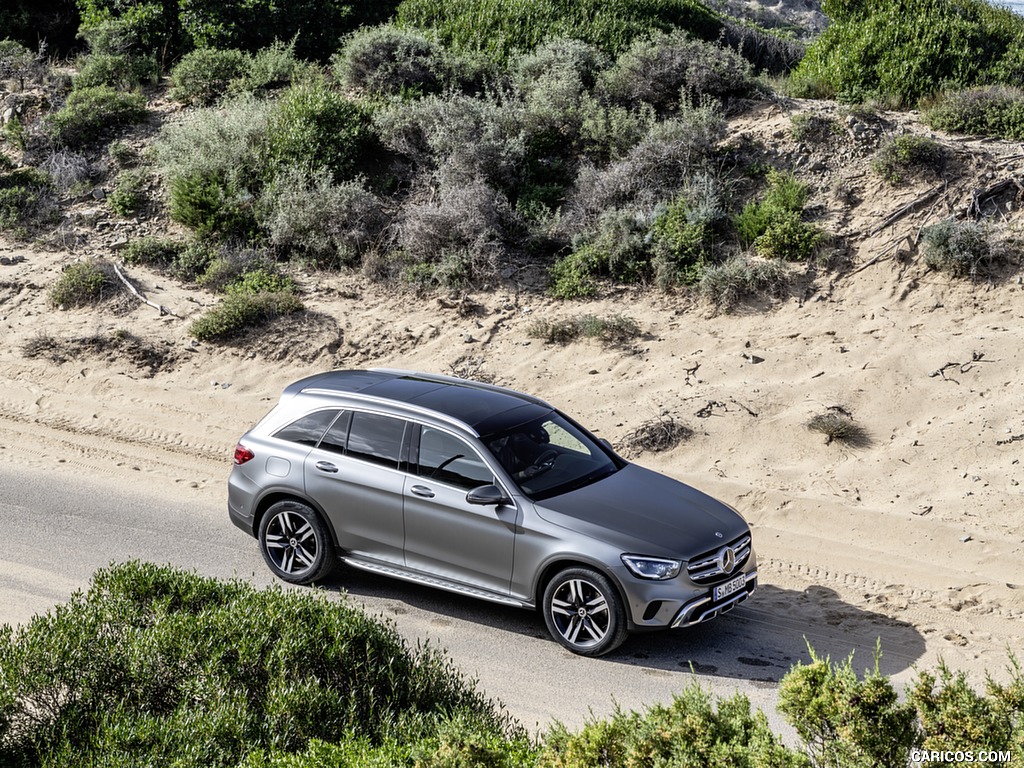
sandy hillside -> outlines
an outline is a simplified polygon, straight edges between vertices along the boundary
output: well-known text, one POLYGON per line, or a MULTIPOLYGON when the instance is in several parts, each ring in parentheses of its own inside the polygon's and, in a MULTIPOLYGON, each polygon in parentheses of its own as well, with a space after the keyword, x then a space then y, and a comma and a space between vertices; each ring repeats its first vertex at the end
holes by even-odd
MULTIPOLYGON (((286 383, 310 372, 337 367, 393 366, 480 377, 538 394, 571 413, 616 443, 649 421, 673 419, 693 432, 673 449, 636 455, 638 461, 703 488, 737 506, 752 524, 763 570, 759 607, 784 616, 795 599, 821 623, 865 632, 857 623, 878 620, 912 626, 925 646, 882 648, 922 667, 943 659, 980 679, 985 668, 1001 677, 1008 648, 1024 648, 1024 507, 1021 503, 1024 447, 1024 292, 1016 265, 988 281, 957 281, 924 269, 914 245, 922 224, 966 209, 978 191, 1019 176, 1020 145, 943 138, 958 164, 953 184, 927 178, 901 187, 888 186, 869 171, 868 159, 884 133, 922 129, 909 115, 876 124, 834 112, 845 132, 817 146, 799 145, 788 137, 790 106, 772 105, 737 121, 730 141, 789 163, 813 186, 818 221, 846 242, 827 267, 796 278, 783 299, 722 313, 682 296, 623 289, 595 302, 559 303, 524 285, 461 297, 415 296, 377 286, 357 275, 297 275, 309 313, 274 326, 242 350, 189 342, 188 322, 217 299, 136 267, 126 273, 167 315, 124 294, 99 308, 58 311, 47 307, 46 291, 67 264, 90 255, 109 255, 110 233, 134 226, 120 221, 98 231, 91 219, 78 221, 75 251, 40 251, 5 242, 0 257, 0 457, 12 464, 67 467, 120 484, 145 484, 178 496, 222 499, 229 452, 242 431, 268 409, 286 383), (585 313, 626 314, 638 321, 643 335, 619 347, 586 340, 558 346, 529 336, 533 323, 585 313), (805 427, 809 417, 830 411, 849 413, 864 435, 855 445, 832 442, 805 427)), ((1000 201, 1006 232, 1016 231, 1017 205, 1012 195, 1000 201)))

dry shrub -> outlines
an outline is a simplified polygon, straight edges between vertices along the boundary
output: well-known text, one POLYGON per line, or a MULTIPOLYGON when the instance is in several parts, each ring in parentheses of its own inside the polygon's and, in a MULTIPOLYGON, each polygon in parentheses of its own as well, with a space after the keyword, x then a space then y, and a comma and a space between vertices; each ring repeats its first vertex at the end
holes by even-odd
POLYGON ((674 416, 667 413, 663 413, 655 418, 648 420, 626 435, 619 442, 620 450, 628 457, 633 457, 646 452, 661 452, 673 449, 681 442, 690 438, 693 434, 693 430, 676 420, 674 416))
POLYGON ((686 108, 677 116, 654 125, 646 136, 621 159, 601 168, 586 166, 580 172, 575 189, 567 207, 569 215, 563 217, 564 226, 572 234, 585 228, 605 210, 632 206, 651 209, 660 201, 670 199, 685 186, 690 176, 705 163, 725 133, 725 122, 719 107, 711 102, 704 102, 698 106, 686 108))
POLYGON ((435 176, 438 187, 434 196, 416 195, 405 206, 397 219, 395 237, 397 244, 413 264, 438 265, 454 272, 465 271, 458 279, 438 279, 442 284, 487 282, 495 278, 503 261, 508 255, 514 217, 505 196, 491 187, 480 176, 462 184, 451 174, 443 171, 435 176))
POLYGON ((322 169, 310 175, 297 168, 290 168, 281 172, 263 193, 261 222, 268 230, 273 244, 287 252, 293 252, 319 266, 337 267, 356 263, 381 235, 386 221, 381 201, 358 180, 335 184, 326 170, 322 169))
POLYGON ((542 339, 549 343, 566 343, 582 338, 594 338, 611 345, 622 345, 638 337, 642 332, 636 320, 628 316, 620 314, 601 316, 587 314, 551 321, 540 318, 531 324, 527 334, 533 338, 542 339))
POLYGON ((826 411, 810 418, 806 425, 808 429, 826 435, 826 444, 830 444, 834 441, 838 441, 850 446, 859 447, 867 446, 871 441, 865 429, 855 422, 845 409, 840 406, 832 406, 826 411))

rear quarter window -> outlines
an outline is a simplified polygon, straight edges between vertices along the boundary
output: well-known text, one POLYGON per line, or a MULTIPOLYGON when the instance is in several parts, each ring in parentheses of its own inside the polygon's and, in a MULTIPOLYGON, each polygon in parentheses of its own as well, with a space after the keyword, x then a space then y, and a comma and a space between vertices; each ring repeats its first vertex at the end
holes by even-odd
POLYGON ((273 434, 275 438, 305 445, 316 446, 328 428, 334 421, 341 409, 324 409, 308 414, 280 429, 273 434))

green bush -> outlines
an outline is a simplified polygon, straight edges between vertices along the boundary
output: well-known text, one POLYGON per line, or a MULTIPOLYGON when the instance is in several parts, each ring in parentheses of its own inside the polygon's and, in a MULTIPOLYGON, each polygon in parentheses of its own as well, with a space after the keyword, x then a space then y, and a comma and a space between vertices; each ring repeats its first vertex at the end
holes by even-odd
POLYGON ((1024 139, 1024 89, 1014 86, 998 85, 969 89, 945 95, 933 106, 926 110, 923 116, 925 121, 934 128, 958 133, 997 137, 1014 141, 1024 139))
POLYGON ((70 93, 64 106, 46 119, 52 139, 58 144, 71 147, 79 147, 101 139, 121 127, 139 122, 146 117, 146 98, 141 94, 122 93, 109 86, 95 86, 75 90, 70 93))
POLYGON ((971 221, 958 221, 949 219, 922 229, 921 238, 924 261, 927 266, 935 270, 948 273, 956 277, 975 277, 995 262, 994 251, 990 243, 990 234, 984 225, 971 221))
POLYGON ((353 176, 359 164, 375 146, 373 133, 370 128, 370 116, 364 108, 331 88, 320 78, 292 85, 282 96, 268 126, 268 161, 272 166, 295 166, 311 174, 324 167, 339 181, 353 176))
POLYGON ((170 215, 172 219, 194 229, 199 236, 234 237, 244 239, 255 235, 258 228, 251 193, 236 186, 231 178, 212 172, 199 172, 189 175, 173 176, 170 181, 170 215))
POLYGON ((828 28, 806 53, 794 76, 807 83, 820 83, 819 90, 847 101, 857 102, 868 98, 893 99, 913 106, 921 98, 944 89, 957 89, 1000 82, 1016 84, 1021 76, 1021 42, 1024 31, 1024 19, 1007 9, 981 0, 824 0, 823 9, 830 21, 828 28))
POLYGON ((131 87, 145 82, 154 83, 159 75, 159 66, 155 58, 150 56, 136 56, 128 54, 107 54, 91 53, 84 58, 77 73, 73 78, 73 87, 78 89, 104 85, 119 88, 131 87))
POLYGON ((634 106, 639 102, 650 104, 660 115, 675 111, 681 103, 698 103, 703 95, 723 101, 751 95, 757 90, 750 66, 741 56, 729 49, 694 38, 682 31, 657 32, 635 40, 627 50, 620 54, 614 65, 604 75, 601 82, 603 92, 612 100, 623 105, 634 106))
POLYGON ((193 322, 189 328, 189 333, 199 341, 230 341, 268 323, 281 316, 302 310, 304 306, 292 291, 286 291, 277 293, 263 292, 254 293, 242 292, 228 294, 218 305, 193 322))
POLYGON ((823 234, 815 227, 803 221, 799 213, 788 211, 782 211, 772 217, 765 230, 754 242, 754 247, 758 254, 765 258, 795 261, 804 261, 810 258, 823 240, 823 234))
POLYGON ((358 3, 341 0, 297 0, 284 4, 268 0, 178 0, 182 29, 198 48, 235 48, 252 52, 270 46, 276 41, 295 39, 298 58, 325 61, 336 51, 338 39, 363 24, 376 24, 386 19, 393 4, 387 1, 358 3))
POLYGON ((222 582, 166 567, 131 562, 96 572, 86 593, 75 593, 68 603, 17 628, 0 628, 0 755, 6 765, 129 766, 166 765, 232 768, 236 766, 295 765, 300 756, 317 753, 325 757, 377 745, 394 745, 399 737, 431 737, 435 744, 452 743, 451 724, 490 743, 506 741, 505 721, 441 654, 427 647, 411 650, 392 627, 370 617, 344 600, 311 591, 259 590, 241 581, 222 582))
POLYGON ((1007 685, 998 684, 990 676, 986 685, 986 695, 981 695, 972 688, 963 672, 954 673, 943 663, 939 665, 938 674, 922 671, 908 692, 908 703, 916 709, 922 735, 921 748, 925 750, 988 751, 1003 751, 1013 754, 1013 765, 1020 765, 1020 751, 1024 744, 1024 675, 1018 661, 1011 656, 1010 681, 1007 685))
POLYGON ((924 172, 939 173, 945 165, 948 155, 947 151, 936 141, 927 137, 905 134, 888 139, 881 144, 871 164, 873 170, 892 184, 900 184, 908 177, 924 172))
POLYGON ((260 49, 253 54, 247 70, 240 79, 231 84, 232 92, 255 93, 280 87, 288 84, 310 70, 313 65, 298 59, 295 54, 295 38, 288 43, 278 41, 268 47, 260 49))
POLYGON ((776 768, 809 768, 810 763, 803 755, 784 746, 779 738, 772 733, 763 713, 751 711, 749 700, 740 694, 718 701, 695 682, 674 698, 670 705, 654 705, 642 713, 617 711, 610 719, 591 721, 575 734, 556 724, 546 737, 537 764, 538 768, 592 768, 596 766, 698 766, 712 768, 753 768, 757 766, 772 766, 776 768))
POLYGON ((390 94, 421 95, 439 91, 448 78, 446 56, 441 46, 421 32, 385 25, 357 31, 348 38, 334 60, 334 73, 339 82, 347 89, 359 89, 371 94, 390 94))
POLYGON ((187 244, 179 241, 156 237, 146 237, 131 241, 121 254, 122 260, 127 264, 147 265, 162 268, 167 268, 177 259, 186 248, 187 244))
POLYGON ((634 283, 646 278, 650 272, 650 255, 648 237, 648 222, 634 211, 627 209, 612 209, 603 214, 592 231, 575 239, 572 252, 555 262, 549 270, 550 283, 549 293, 558 298, 568 299, 589 297, 596 293, 596 277, 608 277, 621 282, 634 283))
POLYGON ((187 104, 209 105, 228 95, 228 85, 245 75, 251 64, 251 57, 242 51, 234 49, 221 50, 209 48, 201 48, 187 54, 171 69, 171 76, 174 86, 171 91, 171 96, 177 100, 187 104))
POLYGON ((494 60, 505 61, 517 52, 531 51, 547 39, 558 37, 578 39, 596 46, 614 55, 624 50, 637 38, 656 30, 669 31, 679 27, 704 40, 715 40, 723 26, 716 15, 697 0, 582 0, 568 4, 557 0, 451 0, 442 4, 431 0, 404 0, 398 8, 397 19, 400 25, 434 31, 444 44, 456 50, 484 52, 494 60))
POLYGON ((137 212, 142 206, 145 200, 144 188, 148 174, 143 169, 130 169, 120 172, 116 179, 114 189, 108 198, 112 210, 120 216, 127 217, 137 212))
POLYGON ((727 208, 721 181, 709 174, 701 174, 690 183, 689 189, 665 207, 655 220, 650 233, 656 282, 664 288, 679 284, 693 284, 699 281, 705 268, 716 260, 715 243, 727 219, 727 208))
POLYGON ((161 56, 161 68, 168 57, 172 59, 184 54, 189 48, 181 29, 178 0, 153 0, 129 3, 122 0, 76 0, 81 16, 79 35, 87 41, 91 50, 96 53, 150 55, 161 56))
POLYGON ((772 223, 783 218, 788 214, 801 214, 809 192, 806 186, 791 174, 780 172, 773 168, 768 171, 768 187, 762 199, 748 202, 734 220, 734 226, 744 248, 751 245, 768 230, 772 223))
POLYGON ((67 267, 48 292, 48 300, 51 306, 58 308, 66 308, 79 307, 97 303, 113 295, 116 291, 117 287, 108 264, 100 261, 86 261, 72 264, 67 267))
POLYGON ((811 663, 796 665, 783 679, 779 688, 780 701, 779 709, 798 733, 815 765, 854 768, 907 765, 910 749, 918 743, 914 707, 909 702, 901 703, 890 681, 879 673, 877 656, 874 670, 859 680, 852 668, 852 656, 842 664, 832 664, 828 658, 820 659, 811 649, 811 663))

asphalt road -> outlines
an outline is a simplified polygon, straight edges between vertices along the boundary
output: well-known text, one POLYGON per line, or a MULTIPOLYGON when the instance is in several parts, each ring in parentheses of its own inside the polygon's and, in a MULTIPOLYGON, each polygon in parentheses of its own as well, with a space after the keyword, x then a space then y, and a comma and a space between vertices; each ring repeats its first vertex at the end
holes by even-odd
MULTIPOLYGON (((634 637, 608 658, 586 659, 570 655, 547 637, 541 617, 530 612, 485 603, 341 568, 329 588, 392 621, 413 646, 424 639, 445 647, 458 666, 533 732, 557 720, 576 728, 592 716, 606 716, 617 706, 636 710, 655 702, 669 702, 674 694, 695 682, 723 696, 740 690, 768 715, 775 729, 790 734, 775 711, 777 683, 795 661, 808 659, 807 640, 820 652, 841 659, 856 649, 859 669, 869 665, 876 635, 883 633, 886 650, 882 670, 892 675, 906 671, 924 647, 914 628, 880 620, 874 630, 851 633, 840 617, 834 621, 809 620, 814 605, 822 603, 813 592, 790 592, 765 584, 751 601, 706 626, 634 637)), ((223 504, 213 503, 211 494, 169 493, 156 487, 113 487, 109 481, 98 483, 62 467, 48 470, 0 466, 0 527, 5 545, 0 549, 0 623, 21 623, 65 600, 74 590, 85 588, 93 571, 110 563, 136 559, 188 568, 213 577, 240 577, 262 586, 273 582, 253 540, 230 524, 223 504)), ((876 625, 859 614, 857 625, 876 625)))

